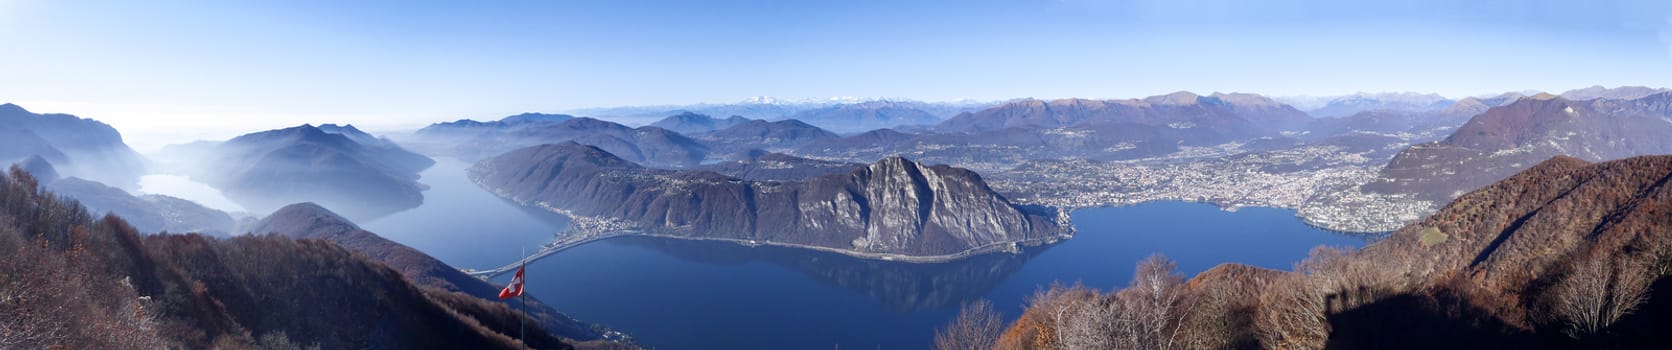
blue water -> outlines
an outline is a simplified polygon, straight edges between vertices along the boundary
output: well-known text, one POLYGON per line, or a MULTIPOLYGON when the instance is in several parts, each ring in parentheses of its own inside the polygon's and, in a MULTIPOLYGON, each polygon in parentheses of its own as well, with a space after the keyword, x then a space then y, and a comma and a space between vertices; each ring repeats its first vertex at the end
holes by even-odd
POLYGON ((646 345, 664 349, 802 349, 806 348, 927 349, 934 329, 953 317, 959 304, 982 297, 992 301, 1010 317, 1017 317, 1027 296, 1051 282, 1079 283, 1105 290, 1127 284, 1138 260, 1159 252, 1177 261, 1181 273, 1191 275, 1228 261, 1286 270, 1316 245, 1363 246, 1364 239, 1327 232, 1304 225, 1287 210, 1252 208, 1226 213, 1211 205, 1175 202, 1159 202, 1129 207, 1088 209, 1072 214, 1080 233, 1071 240, 1018 255, 996 254, 942 264, 917 264, 870 261, 832 254, 771 247, 747 248, 728 243, 671 241, 641 238, 611 240, 575 248, 529 266, 529 291, 579 319, 606 324, 630 332, 646 345))
POLYGON ((483 269, 497 267, 516 260, 523 250, 532 253, 566 227, 567 219, 559 215, 525 208, 504 200, 478 187, 467 179, 464 170, 471 164, 451 158, 438 158, 435 165, 421 173, 419 182, 431 187, 424 192, 424 201, 419 207, 359 224, 362 228, 424 252, 455 267, 483 269))
MULTIPOLYGON (((1288 210, 1252 207, 1229 213, 1207 204, 1160 202, 1127 207, 1086 209, 1071 214, 1080 233, 1072 240, 1015 254, 990 254, 942 264, 916 264, 856 259, 840 255, 774 247, 749 248, 729 243, 639 238, 618 238, 572 248, 529 265, 527 291, 577 319, 604 324, 632 335, 642 344, 661 349, 921 349, 929 347, 933 331, 955 315, 958 304, 980 298, 991 300, 1010 318, 1018 316, 1025 297, 1051 282, 1080 282, 1100 290, 1126 285, 1138 260, 1155 253, 1166 254, 1188 276, 1228 261, 1286 270, 1316 245, 1363 246, 1365 239, 1320 230, 1303 224, 1288 210)), ((444 161, 425 173, 423 182, 432 187, 423 206, 364 225, 369 229, 425 251, 455 266, 496 266, 512 260, 518 247, 535 247, 563 227, 563 221, 504 202, 464 180, 462 162, 444 161)))

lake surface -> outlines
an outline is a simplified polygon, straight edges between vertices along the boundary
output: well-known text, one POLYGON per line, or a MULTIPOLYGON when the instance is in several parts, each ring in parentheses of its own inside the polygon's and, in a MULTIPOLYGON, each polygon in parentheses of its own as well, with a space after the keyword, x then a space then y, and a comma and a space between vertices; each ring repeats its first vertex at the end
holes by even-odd
POLYGON ((420 182, 430 186, 424 193, 424 201, 419 207, 361 223, 362 228, 408 246, 416 248, 455 267, 483 269, 502 266, 517 259, 522 252, 536 252, 542 244, 550 241, 567 226, 568 220, 561 215, 524 208, 481 189, 467 178, 464 170, 471 164, 455 159, 438 157, 436 165, 420 173, 420 182))
MULTIPOLYGON (((1166 254, 1188 276, 1228 261, 1286 270, 1317 245, 1362 246, 1366 239, 1328 232, 1305 225, 1288 210, 1251 207, 1228 213, 1208 204, 1160 202, 1127 207, 1086 209, 1071 214, 1079 232, 1072 240, 1015 254, 989 254, 948 263, 918 264, 864 260, 841 255, 776 247, 749 248, 729 243, 640 238, 618 238, 575 247, 529 265, 526 291, 572 316, 627 332, 645 345, 661 349, 863 349, 928 349, 934 329, 951 319, 962 302, 983 298, 993 301, 1008 318, 1018 317, 1025 297, 1051 282, 1077 282, 1104 290, 1127 284, 1138 260, 1155 253, 1166 254)), ((459 267, 492 267, 515 260, 518 248, 538 246, 564 227, 561 217, 523 209, 477 188, 463 176, 464 162, 442 160, 421 181, 431 186, 423 206, 363 225, 368 229, 419 249, 459 267)))
POLYGON ((143 194, 154 194, 171 196, 192 201, 209 208, 233 213, 246 211, 242 206, 227 198, 218 190, 208 185, 192 179, 186 176, 169 174, 150 174, 143 176, 140 180, 138 193, 143 194))

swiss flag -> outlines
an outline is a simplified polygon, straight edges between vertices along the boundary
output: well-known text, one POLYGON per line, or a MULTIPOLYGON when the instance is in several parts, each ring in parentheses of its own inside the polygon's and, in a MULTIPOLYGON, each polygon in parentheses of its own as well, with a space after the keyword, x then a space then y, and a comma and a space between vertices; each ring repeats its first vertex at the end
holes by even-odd
POLYGON ((524 291, 524 271, 522 266, 519 266, 519 268, 512 279, 509 282, 505 288, 500 292, 498 297, 501 299, 513 298, 522 295, 524 291))

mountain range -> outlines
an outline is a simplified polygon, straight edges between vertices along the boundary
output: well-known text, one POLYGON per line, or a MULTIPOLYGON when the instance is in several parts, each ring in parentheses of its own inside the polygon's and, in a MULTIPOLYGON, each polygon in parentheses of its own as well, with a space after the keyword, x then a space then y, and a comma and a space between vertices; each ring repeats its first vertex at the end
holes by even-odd
POLYGON ((545 118, 537 120, 516 120, 514 116, 494 122, 463 121, 430 125, 416 132, 410 143, 419 145, 419 149, 468 161, 474 161, 520 148, 547 143, 573 141, 594 145, 638 162, 670 167, 684 167, 699 164, 710 152, 705 145, 682 134, 655 126, 633 128, 617 123, 585 117, 545 118))
POLYGON ((776 121, 752 120, 722 129, 692 135, 692 137, 706 144, 708 148, 727 153, 733 153, 756 149, 772 151, 783 151, 792 150, 804 145, 839 138, 836 134, 804 122, 793 119, 776 121))
POLYGON ((117 130, 102 122, 66 114, 40 114, 31 112, 15 104, 0 104, 0 164, 11 164, 38 155, 51 162, 63 176, 86 179, 125 189, 137 188, 139 178, 147 172, 144 159, 124 143, 121 135, 117 130))
POLYGON ((1276 99, 1304 111, 1313 117, 1326 118, 1342 117, 1368 111, 1389 111, 1420 112, 1440 110, 1450 106, 1454 101, 1438 94, 1407 92, 1373 93, 1360 92, 1353 95, 1316 97, 1282 97, 1276 99))
POLYGON ((981 111, 961 114, 939 124, 936 129, 951 132, 979 133, 1014 127, 1058 128, 1105 124, 1125 124, 1155 127, 1196 128, 1210 130, 1230 138, 1254 136, 1297 128, 1304 125, 1309 119, 1303 112, 1260 95, 1216 93, 1207 97, 1188 92, 1177 92, 1172 94, 1125 100, 1098 100, 1070 99, 1050 101, 1034 100, 1015 101, 981 111))
POLYGON ((1052 211, 1015 205, 988 188, 974 172, 945 166, 927 166, 894 156, 845 173, 793 181, 749 181, 705 171, 680 171, 645 168, 596 147, 572 143, 531 146, 479 162, 469 170, 470 177, 496 194, 526 205, 548 206, 577 215, 611 219, 656 234, 695 238, 714 238, 793 245, 860 254, 935 256, 1061 237, 1071 232, 1052 211))
POLYGON ((690 134, 708 132, 727 128, 754 120, 735 115, 722 119, 711 117, 706 115, 689 112, 684 112, 661 119, 649 125, 684 134, 690 134))
POLYGON ((940 122, 949 116, 980 109, 970 105, 957 105, 935 104, 911 101, 869 101, 859 103, 841 104, 802 111, 786 117, 786 119, 799 120, 838 133, 850 133, 863 132, 877 129, 916 125, 932 125, 940 122))
POLYGON ((312 201, 339 208, 350 218, 369 219, 417 206, 422 202, 424 186, 417 182, 418 172, 434 164, 433 160, 406 150, 387 140, 373 137, 351 126, 326 125, 323 129, 309 124, 295 127, 246 134, 223 142, 203 142, 177 146, 169 150, 166 157, 175 159, 181 172, 218 189, 230 199, 256 213, 271 212, 291 203, 312 201))
POLYGON ((964 112, 990 107, 993 103, 969 101, 925 102, 900 99, 865 99, 853 98, 786 100, 768 97, 758 97, 735 103, 679 105, 639 106, 576 109, 568 112, 577 115, 631 122, 642 121, 646 123, 672 115, 691 113, 712 116, 736 116, 748 119, 777 120, 786 119, 798 119, 823 128, 845 133, 868 130, 873 127, 895 127, 917 124, 928 124, 964 112), (868 124, 862 127, 854 127, 854 123, 868 124), (920 118, 926 115, 935 120, 920 118))
POLYGON ((1672 93, 1662 93, 1631 100, 1598 99, 1577 101, 1554 95, 1544 94, 1520 99, 1510 104, 1493 108, 1473 117, 1444 140, 1414 145, 1393 158, 1382 171, 1378 180, 1364 187, 1368 190, 1386 193, 1410 193, 1426 200, 1445 202, 1458 195, 1501 179, 1554 156, 1564 155, 1592 161, 1617 159, 1640 155, 1672 153, 1672 126, 1672 93))

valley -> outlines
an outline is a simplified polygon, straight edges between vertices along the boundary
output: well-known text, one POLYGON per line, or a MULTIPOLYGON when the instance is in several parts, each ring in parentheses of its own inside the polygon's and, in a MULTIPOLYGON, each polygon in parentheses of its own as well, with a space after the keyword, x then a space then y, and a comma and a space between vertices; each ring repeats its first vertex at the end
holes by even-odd
POLYGON ((1672 3, 1665 0, 1401 1, 908 0, 888 1, 533 1, 453 2, 0 0, 0 251, 0 349, 315 350, 319 349, 714 350, 869 349, 995 350, 1666 349, 1672 310, 1672 40, 1672 3))
MULTIPOLYGON (((421 285, 462 294, 438 298, 453 307, 493 314, 468 300, 491 299, 495 287, 523 266, 609 287, 582 290, 542 281, 530 315, 555 337, 543 341, 579 346, 681 345, 707 349, 744 341, 796 345, 809 338, 851 346, 921 347, 932 329, 955 320, 957 307, 971 300, 998 300, 1027 323, 1029 308, 1018 308, 1037 287, 1070 280, 1118 286, 1117 275, 1149 253, 1163 253, 1207 279, 1265 276, 1302 261, 1316 245, 1355 250, 1409 230, 1409 223, 1430 220, 1446 197, 1426 184, 1464 188, 1522 168, 1531 158, 1579 149, 1579 157, 1605 159, 1657 152, 1663 145, 1637 133, 1657 133, 1667 112, 1666 93, 1645 94, 1635 99, 1574 101, 1552 94, 1517 95, 1402 111, 1370 110, 1324 120, 1258 95, 1177 93, 1134 100, 1019 101, 956 115, 940 123, 840 134, 792 119, 715 118, 690 112, 672 115, 654 125, 634 127, 592 117, 528 113, 485 122, 464 120, 433 125, 415 132, 376 136, 349 125, 311 124, 165 148, 148 189, 167 179, 186 196, 250 211, 225 212, 161 193, 136 194, 57 172, 49 158, 33 156, 20 162, 20 170, 44 175, 42 184, 96 209, 131 218, 147 231, 190 231, 237 237, 246 232, 275 232, 294 239, 330 241, 394 268, 421 285), (713 333, 701 336, 656 325, 657 315, 691 319, 647 299, 669 297, 654 290, 608 295, 597 291, 655 287, 647 275, 718 293, 739 291, 655 269, 792 289, 809 297, 729 298, 706 292, 691 296, 721 306, 749 309, 751 303, 811 303, 864 312, 832 319, 831 328, 861 323, 920 330, 913 334, 767 337, 734 333, 735 329, 797 330, 770 325, 782 312, 685 327, 713 333), (1585 113, 1601 114, 1624 129, 1589 125, 1585 113), (1604 135, 1627 135, 1631 143, 1598 142, 1604 135), (1445 176, 1464 173, 1475 177, 1460 183, 1445 176), (390 233, 388 240, 356 225, 390 233), (1489 154, 1482 157, 1446 158, 1453 154, 1489 154), (1242 263, 1270 270, 1243 271, 1242 263), (1118 262, 1102 256, 1120 251, 1118 262)), ((498 317, 486 327, 493 333, 508 319, 498 317)))

